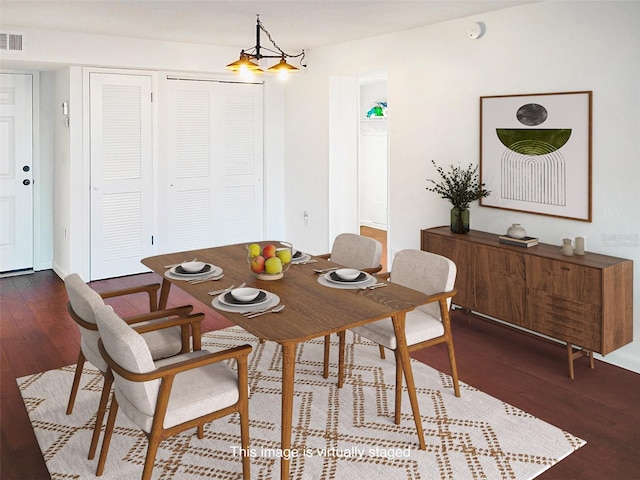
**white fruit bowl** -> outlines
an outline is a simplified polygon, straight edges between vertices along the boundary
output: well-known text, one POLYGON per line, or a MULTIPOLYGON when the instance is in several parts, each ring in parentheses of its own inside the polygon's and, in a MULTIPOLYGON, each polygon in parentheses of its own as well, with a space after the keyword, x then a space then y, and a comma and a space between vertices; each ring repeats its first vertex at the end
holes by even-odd
POLYGON ((246 245, 247 251, 247 259, 250 268, 257 278, 261 280, 276 280, 284 277, 284 273, 290 268, 293 252, 293 248, 291 243, 280 241, 264 241, 260 242, 253 242, 246 245))
POLYGON ((359 276, 361 272, 359 270, 353 269, 344 268, 342 269, 335 270, 335 273, 340 279, 349 281, 354 280, 359 276))
POLYGON ((247 288, 235 288, 230 291, 232 297, 239 301, 244 302, 249 302, 255 299, 259 295, 260 291, 259 289, 245 287, 247 288))
POLYGON ((204 268, 206 264, 203 262, 195 261, 191 261, 189 262, 185 262, 180 264, 180 267, 185 271, 189 273, 195 273, 199 272, 204 268))

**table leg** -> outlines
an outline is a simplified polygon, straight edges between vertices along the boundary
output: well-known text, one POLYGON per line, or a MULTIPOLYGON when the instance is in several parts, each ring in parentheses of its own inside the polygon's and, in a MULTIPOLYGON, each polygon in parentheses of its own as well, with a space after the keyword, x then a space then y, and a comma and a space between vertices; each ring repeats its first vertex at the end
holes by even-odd
POLYGON ((397 345, 397 350, 406 381, 414 418, 418 435, 420 448, 422 450, 426 450, 422 424, 416 392, 415 385, 406 337, 405 332, 405 324, 406 314, 403 312, 392 316, 392 318, 397 345))
POLYGON ((165 309, 168 301, 169 292, 171 287, 171 282, 164 278, 163 279, 160 292, 159 302, 158 305, 158 309, 162 310, 165 309))
MULTIPOLYGON (((296 343, 282 344, 282 400, 281 447, 283 452, 289 452, 291 447, 292 417, 294 389, 296 343)), ((281 480, 289 480, 289 476, 290 460, 283 455, 281 459, 281 480)))

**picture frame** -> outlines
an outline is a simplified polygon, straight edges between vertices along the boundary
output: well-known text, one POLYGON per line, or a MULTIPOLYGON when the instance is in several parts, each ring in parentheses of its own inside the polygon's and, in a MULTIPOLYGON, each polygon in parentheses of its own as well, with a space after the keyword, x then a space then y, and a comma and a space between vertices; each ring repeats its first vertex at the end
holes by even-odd
POLYGON ((550 216, 588 222, 592 222, 592 91, 480 96, 480 181, 491 194, 478 202, 482 206, 550 216))

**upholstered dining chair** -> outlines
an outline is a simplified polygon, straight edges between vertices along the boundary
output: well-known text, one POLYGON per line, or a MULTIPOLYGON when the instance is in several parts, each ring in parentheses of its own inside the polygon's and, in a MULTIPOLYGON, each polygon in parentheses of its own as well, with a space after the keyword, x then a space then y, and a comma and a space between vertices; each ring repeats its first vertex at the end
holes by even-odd
MULTIPOLYGON (((394 258, 390 275, 390 281, 422 292, 430 296, 429 302, 406 314, 405 331, 408 348, 412 351, 441 343, 446 343, 449 357, 455 395, 460 396, 458 377, 449 314, 452 298, 456 292, 454 287, 457 269, 454 262, 443 256, 419 250, 401 250, 394 258)), ((392 321, 388 318, 350 329, 354 333, 373 341, 384 347, 394 351, 396 364, 395 424, 400 424, 401 398, 403 369, 398 357, 396 338, 392 321)), ((344 350, 344 341, 342 337, 339 349, 344 350)), ((344 365, 340 364, 338 369, 343 369, 344 365)), ((343 352, 339 357, 344 358, 343 352)))
MULTIPOLYGON (((81 344, 66 413, 72 413, 84 364, 87 360, 103 374, 104 382, 88 457, 90 459, 94 458, 112 384, 109 376, 106 376, 107 366, 98 349, 99 333, 95 318, 97 309, 105 304, 104 299, 112 298, 141 293, 148 295, 150 312, 126 319, 131 323, 142 326, 171 315, 188 315, 192 310, 193 306, 185 306, 161 311, 157 310, 157 292, 160 284, 144 285, 102 293, 98 293, 83 281, 76 273, 65 276, 64 282, 68 297, 67 309, 72 319, 77 323, 81 336, 81 344)), ((174 326, 147 333, 143 336, 152 353, 154 359, 166 358, 190 350, 190 329, 193 336, 194 348, 200 349, 201 318, 193 318, 179 326, 174 326)))
MULTIPOLYGON (((345 267, 356 269, 372 274, 382 271, 382 265, 380 264, 382 253, 382 245, 378 240, 361 235, 350 233, 342 233, 337 235, 333 242, 331 252, 326 254, 317 255, 318 258, 328 259, 345 267)), ((330 335, 326 335, 324 342, 324 363, 323 378, 329 378, 330 335)), ((342 388, 343 380, 342 370, 339 367, 338 382, 338 386, 342 388)), ((341 342, 344 343, 345 330, 337 334, 341 342)), ((343 358, 339 358, 339 365, 343 362, 343 358)), ((345 352, 341 349, 340 354, 345 352)))
POLYGON ((135 330, 116 314, 110 306, 106 305, 98 308, 96 319, 100 334, 99 349, 114 377, 114 394, 112 398, 96 474, 102 475, 119 407, 125 415, 144 432, 148 439, 148 446, 142 476, 143 480, 150 479, 159 445, 164 439, 191 428, 197 428, 197 438, 202 439, 204 435, 204 424, 233 413, 239 413, 240 421, 243 479, 248 480, 250 475, 249 455, 245 455, 249 447, 248 392, 247 358, 252 349, 250 344, 216 352, 201 350, 181 354, 172 358, 154 361, 150 349, 140 333, 154 329, 158 325, 149 325, 135 330), (237 373, 225 362, 230 359, 236 359, 237 373))

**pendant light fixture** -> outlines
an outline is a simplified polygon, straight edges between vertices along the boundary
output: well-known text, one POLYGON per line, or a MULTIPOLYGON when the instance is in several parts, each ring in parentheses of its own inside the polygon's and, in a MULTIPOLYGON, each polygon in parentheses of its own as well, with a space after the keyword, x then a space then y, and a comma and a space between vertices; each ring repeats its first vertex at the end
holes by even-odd
POLYGON ((280 59, 278 63, 268 68, 267 71, 271 73, 277 73, 281 78, 285 78, 290 73, 296 72, 300 69, 286 62, 288 58, 300 58, 300 66, 307 67, 303 62, 305 55, 304 49, 297 55, 289 54, 285 52, 278 46, 262 23, 258 13, 256 24, 256 45, 250 49, 242 50, 240 53, 239 59, 226 66, 226 68, 239 74, 251 76, 255 74, 260 74, 264 72, 259 63, 262 58, 275 58, 280 59), (275 50, 265 47, 261 43, 261 31, 265 34, 275 49, 275 50))

